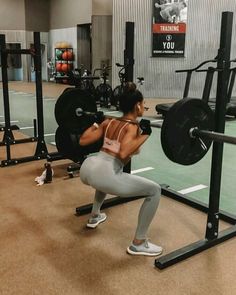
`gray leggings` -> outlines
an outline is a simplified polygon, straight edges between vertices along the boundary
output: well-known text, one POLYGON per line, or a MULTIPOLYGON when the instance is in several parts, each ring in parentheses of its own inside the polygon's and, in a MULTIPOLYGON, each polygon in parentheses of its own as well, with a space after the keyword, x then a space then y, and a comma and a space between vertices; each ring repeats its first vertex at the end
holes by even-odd
POLYGON ((161 192, 161 188, 157 183, 142 177, 122 172, 124 164, 118 159, 104 152, 100 151, 97 155, 89 157, 84 161, 80 169, 80 178, 83 183, 91 186, 96 189, 94 202, 92 210, 93 215, 99 213, 103 202, 107 194, 117 195, 121 197, 144 196, 145 199, 140 209, 138 219, 138 223, 135 235, 135 239, 146 239, 147 230, 155 214, 159 203, 161 192))

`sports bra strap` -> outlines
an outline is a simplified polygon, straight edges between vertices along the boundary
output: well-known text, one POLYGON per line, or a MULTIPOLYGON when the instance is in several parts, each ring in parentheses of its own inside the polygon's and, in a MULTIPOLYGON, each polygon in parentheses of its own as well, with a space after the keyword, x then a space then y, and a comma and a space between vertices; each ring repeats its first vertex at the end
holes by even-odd
MULTIPOLYGON (((124 124, 120 130, 118 134, 117 141, 119 141, 119 138, 122 131, 129 123, 128 122, 124 124)), ((104 137, 106 137, 107 131, 110 126, 110 124, 116 119, 112 119, 108 124, 106 129, 105 132, 104 137)))
POLYGON ((119 141, 119 138, 122 131, 129 123, 128 122, 124 124, 120 130, 118 134, 117 141, 119 141))
POLYGON ((109 127, 113 120, 114 121, 116 119, 112 119, 109 123, 107 127, 106 128, 105 132, 104 137, 106 137, 107 131, 109 127))

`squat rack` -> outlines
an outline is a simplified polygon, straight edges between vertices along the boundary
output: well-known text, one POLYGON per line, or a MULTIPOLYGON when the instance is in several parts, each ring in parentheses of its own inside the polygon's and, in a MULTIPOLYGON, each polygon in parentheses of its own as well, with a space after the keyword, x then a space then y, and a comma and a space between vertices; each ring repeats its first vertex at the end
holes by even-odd
MULTIPOLYGON (((219 209, 221 182, 223 150, 223 143, 215 142, 213 144, 211 167, 211 174, 209 200, 209 206, 203 203, 170 189, 168 185, 162 184, 162 195, 169 197, 175 200, 190 206, 196 209, 208 214, 206 227, 205 238, 174 251, 155 260, 155 266, 160 269, 166 268, 214 246, 236 236, 236 216, 219 209), (219 219, 229 222, 232 226, 220 232, 219 231, 219 219)), ((218 53, 217 68, 222 70, 218 70, 215 118, 215 132, 224 133, 225 129, 225 120, 228 79, 230 71, 230 62, 231 44, 233 17, 233 12, 222 12, 221 29, 220 46, 218 53)), ((105 201, 102 208, 106 208, 138 199, 142 197, 128 198, 124 198, 116 197, 105 201)), ((89 204, 76 208, 76 213, 79 215, 86 214, 91 212, 92 204, 89 204)))
MULTIPOLYGON (((213 145, 211 167, 210 192, 209 195, 209 204, 208 209, 199 202, 192 201, 190 198, 186 198, 177 194, 167 187, 163 189, 164 195, 192 206, 205 212, 207 211, 208 215, 206 227, 205 238, 201 240, 159 258, 155 260, 155 266, 161 269, 165 268, 209 248, 229 239, 236 236, 236 216, 228 214, 219 210, 221 183, 223 152, 223 143, 214 142, 213 145), (234 225, 219 233, 219 219, 222 219, 234 225)), ((225 115, 226 111, 228 79, 230 71, 230 64, 231 42, 233 18, 233 12, 222 12, 221 29, 220 46, 218 54, 217 68, 222 70, 218 71, 216 100, 215 117, 215 132, 225 133, 225 115)))
POLYGON ((34 49, 7 49, 6 44, 5 35, 1 34, 0 37, 0 49, 1 63, 2 79, 3 95, 4 107, 5 127, 1 127, 1 129, 4 133, 3 140, 0 144, 1 147, 5 145, 6 149, 6 159, 1 161, 1 166, 4 167, 30 161, 43 159, 48 157, 48 152, 44 137, 44 127, 43 106, 42 83, 42 74, 41 70, 42 66, 41 61, 41 56, 40 33, 35 31, 33 35, 34 41, 34 49), (12 130, 19 130, 20 128, 15 125, 11 125, 10 113, 9 92, 8 84, 7 61, 8 54, 22 54, 32 55, 34 60, 35 70, 36 99, 36 103, 37 119, 33 119, 34 127, 34 136, 29 138, 19 139, 15 139, 12 130), (11 145, 14 144, 25 143, 27 142, 37 142, 37 143, 34 155, 26 157, 18 158, 11 158, 11 145))

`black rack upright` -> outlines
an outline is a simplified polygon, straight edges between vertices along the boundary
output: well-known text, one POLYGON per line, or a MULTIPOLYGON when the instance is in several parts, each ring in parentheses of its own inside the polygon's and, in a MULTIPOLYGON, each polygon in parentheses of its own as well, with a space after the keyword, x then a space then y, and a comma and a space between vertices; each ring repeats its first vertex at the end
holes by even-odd
POLYGON ((48 152, 45 142, 44 137, 44 129, 43 106, 42 88, 41 57, 40 32, 34 32, 34 49, 6 49, 6 44, 5 35, 0 35, 0 47, 1 61, 2 77, 3 97, 4 107, 5 127, 1 128, 4 132, 3 141, 1 144, 6 146, 6 159, 1 161, 1 166, 4 167, 10 165, 14 165, 19 163, 42 159, 47 158, 48 152), (27 54, 32 55, 34 59, 36 78, 36 96, 37 116, 37 120, 34 120, 34 137, 27 138, 21 139, 15 139, 12 131, 20 128, 16 126, 11 126, 10 112, 9 93, 8 83, 7 62, 7 58, 8 54, 27 54), (11 150, 10 148, 12 144, 25 143, 28 142, 37 142, 35 154, 31 156, 19 158, 11 158, 11 150))

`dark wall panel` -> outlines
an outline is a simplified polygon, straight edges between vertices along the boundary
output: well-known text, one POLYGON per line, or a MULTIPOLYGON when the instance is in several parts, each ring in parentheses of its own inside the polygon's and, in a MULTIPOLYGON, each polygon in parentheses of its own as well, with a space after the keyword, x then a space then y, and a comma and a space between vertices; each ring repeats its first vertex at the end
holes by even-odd
POLYGON ((41 0, 35 1, 29 0, 25 0, 25 24, 26 30, 31 31, 49 32, 49 27, 50 7, 50 1, 46 0, 41 0))

